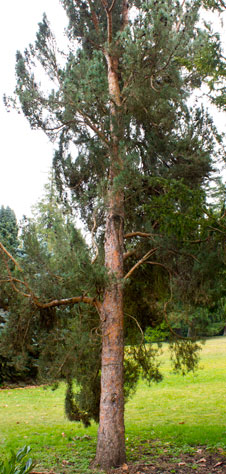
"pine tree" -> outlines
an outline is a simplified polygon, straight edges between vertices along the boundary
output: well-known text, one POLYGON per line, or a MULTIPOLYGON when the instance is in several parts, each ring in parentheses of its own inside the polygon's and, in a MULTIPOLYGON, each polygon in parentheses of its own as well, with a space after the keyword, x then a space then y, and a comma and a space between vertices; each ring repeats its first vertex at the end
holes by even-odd
MULTIPOLYGON (((122 465, 125 461, 123 370, 124 347, 123 338, 123 295, 126 291, 125 286, 145 262, 154 265, 162 251, 163 258, 161 265, 164 269, 164 247, 159 243, 161 224, 158 209, 158 197, 162 201, 170 188, 182 179, 187 190, 199 191, 212 170, 211 161, 215 140, 214 129, 202 110, 189 111, 186 102, 194 87, 199 87, 202 77, 196 59, 212 41, 208 29, 201 31, 197 25, 199 2, 153 1, 121 1, 63 0, 62 4, 69 18, 68 36, 71 41, 71 48, 64 66, 58 61, 59 53, 46 16, 40 24, 35 45, 26 50, 23 55, 18 51, 16 65, 17 79, 16 96, 20 99, 21 108, 33 128, 40 128, 52 138, 59 137, 59 147, 54 158, 56 181, 62 195, 66 200, 68 186, 72 194, 72 206, 78 206, 82 218, 93 237, 96 231, 94 266, 104 264, 105 278, 100 294, 92 287, 87 293, 64 300, 56 299, 43 303, 41 292, 33 300, 36 306, 44 310, 66 304, 81 303, 89 305, 99 313, 102 334, 101 391, 98 440, 95 464, 105 468, 122 465), (33 64, 40 62, 53 84, 51 93, 42 92, 33 72, 33 64), (129 10, 134 6, 134 16, 129 19, 129 10)), ((173 216, 186 212, 186 202, 178 201, 174 191, 173 216)), ((164 221, 163 228, 172 214, 171 208, 164 221)), ((78 292, 81 287, 78 281, 78 292)))
POLYGON ((0 211, 0 239, 5 246, 9 249, 9 251, 15 254, 19 244, 18 237, 18 227, 16 217, 14 212, 8 205, 7 207, 1 206, 0 211))

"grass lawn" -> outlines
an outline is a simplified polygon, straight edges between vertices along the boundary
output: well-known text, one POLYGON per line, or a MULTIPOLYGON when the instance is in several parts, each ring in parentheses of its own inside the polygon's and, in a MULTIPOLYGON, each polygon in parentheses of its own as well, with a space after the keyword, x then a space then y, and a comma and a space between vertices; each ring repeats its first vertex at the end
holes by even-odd
MULTIPOLYGON (((200 369, 194 374, 183 376, 173 374, 170 366, 167 345, 165 345, 162 357, 162 371, 165 377, 161 383, 148 386, 144 381, 140 382, 136 393, 127 404, 125 417, 128 452, 128 459, 136 459, 139 455, 139 446, 152 443, 156 451, 161 450, 165 446, 172 446, 172 449, 189 449, 189 446, 204 444, 209 447, 217 447, 226 450, 226 337, 209 339, 204 346, 201 356, 200 369)), ((8 390, 0 390, 0 458, 7 454, 10 448, 16 449, 28 443, 32 448, 32 457, 38 461, 37 470, 46 469, 60 470, 64 466, 63 472, 88 472, 88 465, 95 452, 97 425, 93 424, 90 428, 86 429, 80 424, 75 424, 67 421, 64 414, 64 388, 63 384, 55 391, 43 387, 8 390)))

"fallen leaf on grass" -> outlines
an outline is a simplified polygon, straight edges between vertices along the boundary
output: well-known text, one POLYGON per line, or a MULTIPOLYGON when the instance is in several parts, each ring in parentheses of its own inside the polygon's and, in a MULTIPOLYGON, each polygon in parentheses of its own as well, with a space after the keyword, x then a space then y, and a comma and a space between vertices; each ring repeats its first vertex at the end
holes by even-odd
POLYGON ((177 424, 185 424, 185 421, 182 421, 177 424))
POLYGON ((206 459, 205 458, 201 458, 201 459, 195 462, 200 463, 205 463, 206 461, 206 459))
POLYGON ((223 462, 219 462, 217 463, 213 466, 214 468, 220 466, 224 464, 223 462))
POLYGON ((84 435, 82 436, 77 436, 72 438, 74 441, 79 440, 91 440, 92 438, 92 437, 88 435, 84 435))
POLYGON ((184 462, 180 462, 179 461, 178 466, 185 466, 187 464, 184 462))

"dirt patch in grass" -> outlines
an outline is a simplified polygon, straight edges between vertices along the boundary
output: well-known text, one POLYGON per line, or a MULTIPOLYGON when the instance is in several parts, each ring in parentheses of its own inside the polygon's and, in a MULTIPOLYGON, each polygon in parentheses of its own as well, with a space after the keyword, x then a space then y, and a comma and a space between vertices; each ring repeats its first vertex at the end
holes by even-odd
POLYGON ((171 474, 175 473, 180 474, 191 474, 192 472, 202 474, 226 474, 226 455, 221 448, 214 452, 210 451, 208 448, 198 447, 192 452, 177 452, 177 454, 169 453, 165 452, 155 457, 151 453, 149 457, 146 453, 145 459, 141 462, 138 461, 125 464, 120 468, 113 470, 109 470, 107 474, 171 474))

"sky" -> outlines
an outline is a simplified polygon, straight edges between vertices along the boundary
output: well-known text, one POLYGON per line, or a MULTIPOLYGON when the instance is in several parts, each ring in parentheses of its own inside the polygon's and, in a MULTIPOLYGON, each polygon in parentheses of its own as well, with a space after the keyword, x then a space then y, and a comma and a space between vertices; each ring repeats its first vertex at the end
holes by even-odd
MULTIPOLYGON (((46 13, 53 29, 60 41, 63 41, 63 32, 67 22, 66 15, 58 0, 8 0, 0 2, 0 33, 1 55, 0 94, 0 132, 1 136, 0 159, 0 205, 10 206, 15 212, 19 221, 23 215, 31 215, 31 206, 35 204, 42 194, 44 189, 44 185, 47 181, 52 161, 53 151, 53 145, 41 131, 32 131, 25 118, 14 111, 8 113, 5 109, 2 98, 4 93, 8 95, 12 95, 15 85, 15 55, 17 50, 23 51, 28 44, 34 41, 38 23, 42 19, 43 11, 46 13)), ((221 129, 226 129, 226 114, 218 114, 213 111, 217 123, 221 129)), ((226 45, 226 33, 223 39, 226 45)))
POLYGON ((48 179, 53 153, 53 146, 43 132, 31 130, 29 124, 25 118, 14 111, 7 113, 2 100, 3 94, 11 95, 15 87, 15 55, 17 50, 23 51, 28 44, 34 41, 38 23, 42 20, 43 12, 46 12, 54 31, 61 32, 60 40, 67 22, 65 13, 58 0, 8 0, 0 2, 0 37, 1 51, 0 62, 1 66, 0 83, 0 133, 1 137, 0 156, 0 205, 9 206, 15 211, 18 221, 24 215, 31 215, 31 208, 42 195, 44 186, 48 179))

